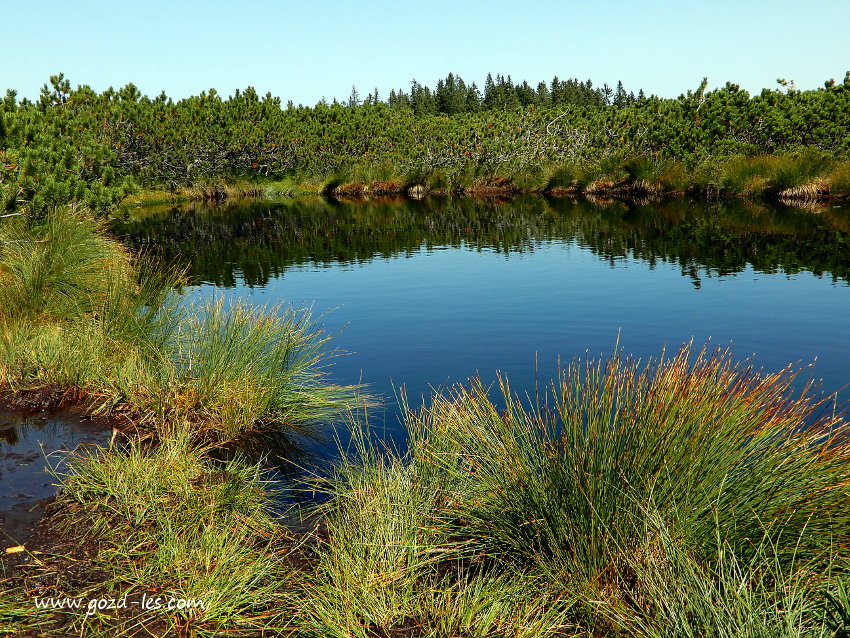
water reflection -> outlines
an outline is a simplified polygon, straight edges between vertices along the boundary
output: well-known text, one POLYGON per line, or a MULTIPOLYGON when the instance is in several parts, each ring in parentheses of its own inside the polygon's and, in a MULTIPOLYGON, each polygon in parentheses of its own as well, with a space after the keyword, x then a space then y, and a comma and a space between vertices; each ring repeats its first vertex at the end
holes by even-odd
POLYGON ((142 220, 113 222, 113 230, 136 249, 144 248, 187 265, 193 280, 231 288, 238 283, 262 287, 294 265, 352 265, 445 247, 487 249, 502 253, 527 252, 546 240, 574 241, 611 264, 628 257, 644 261, 653 269, 659 262, 675 264, 697 289, 706 277, 732 275, 751 267, 757 272, 794 274, 805 270, 846 283, 850 277, 850 213, 847 208, 829 207, 817 212, 752 203, 734 202, 708 204, 674 200, 655 205, 599 204, 528 196, 508 202, 433 198, 418 202, 403 200, 351 203, 329 202, 318 198, 288 203, 238 202, 219 207, 191 206, 169 210, 142 220))
POLYGON ((72 450, 78 446, 108 443, 112 429, 67 413, 40 413, 29 415, 0 412, 0 512, 20 503, 33 502, 53 495, 55 479, 47 472, 49 466, 61 470, 64 451, 72 450))
POLYGON ((818 212, 738 202, 709 204, 675 200, 660 205, 608 204, 525 197, 508 202, 444 199, 334 203, 317 199, 292 203, 240 202, 218 208, 190 207, 149 215, 145 220, 115 222, 114 230, 132 245, 186 263, 196 284, 188 293, 195 300, 219 292, 232 299, 248 297, 255 302, 309 304, 334 336, 333 346, 352 354, 335 359, 331 376, 341 383, 367 383, 373 392, 387 399, 384 410, 371 413, 392 439, 404 444, 395 395, 403 386, 414 407, 432 391, 480 374, 486 383, 505 371, 517 393, 534 392, 535 376, 543 382, 557 373, 559 361, 610 354, 616 341, 626 351, 644 359, 691 340, 733 346, 738 360, 754 356, 755 364, 774 371, 796 361, 805 366, 817 360, 812 376, 824 378, 824 390, 834 393, 850 380, 850 211, 830 206, 818 212))

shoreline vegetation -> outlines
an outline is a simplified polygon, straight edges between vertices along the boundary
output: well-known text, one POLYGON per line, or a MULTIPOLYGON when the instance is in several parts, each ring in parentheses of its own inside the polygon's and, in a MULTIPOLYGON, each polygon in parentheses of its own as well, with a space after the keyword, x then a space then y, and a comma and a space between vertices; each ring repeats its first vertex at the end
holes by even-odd
POLYGON ((261 199, 295 198, 314 195, 335 199, 407 198, 415 200, 436 197, 510 198, 525 195, 538 195, 556 198, 656 201, 688 198, 710 202, 737 199, 748 201, 756 200, 793 206, 850 201, 849 181, 850 164, 822 163, 820 170, 810 171, 805 157, 756 156, 748 158, 736 157, 728 161, 729 166, 715 166, 713 175, 687 174, 676 166, 668 166, 669 173, 655 161, 640 157, 628 158, 636 164, 650 163, 657 166, 649 170, 657 175, 639 178, 617 168, 610 177, 594 178, 602 169, 572 167, 559 169, 547 180, 546 185, 520 186, 514 177, 500 176, 466 185, 458 184, 447 187, 405 182, 398 179, 363 181, 337 176, 324 183, 293 183, 288 181, 261 183, 224 182, 201 186, 179 187, 172 192, 153 189, 140 191, 123 199, 119 208, 129 210, 160 205, 172 205, 194 202, 221 203, 227 200, 254 197, 261 199), (797 173, 788 180, 787 173, 797 173))
POLYGON ((810 383, 795 388, 796 369, 768 373, 735 361, 730 350, 685 347, 642 363, 618 351, 601 360, 574 360, 534 399, 517 397, 504 377, 494 389, 474 379, 433 396, 428 407, 404 406, 408 448, 400 452, 374 439, 365 416, 368 400, 358 389, 329 386, 321 375, 326 341, 302 312, 215 303, 197 309, 178 304, 182 272, 131 254, 105 231, 104 222, 70 209, 41 219, 4 219, 0 249, 0 378, 5 389, 74 397, 88 410, 124 417, 124 433, 108 447, 69 452, 67 469, 56 475, 59 491, 21 550, 0 558, 0 629, 14 636, 216 636, 433 636, 575 637, 842 636, 850 627, 850 604, 846 584, 850 568, 850 480, 850 421, 810 383), (327 419, 345 422, 352 441, 321 475, 274 477, 257 449, 271 444, 292 463, 300 463, 293 440, 327 419), (141 600, 203 601, 190 608, 143 607, 141 600), (295 499, 283 507, 275 493, 295 499))
POLYGON ((4 400, 62 400, 116 421, 121 432, 108 447, 68 452, 66 469, 55 473, 59 491, 28 539, 0 556, 0 636, 153 636, 434 637, 832 637, 850 636, 850 420, 809 383, 800 388, 793 367, 770 373, 734 361, 731 351, 685 346, 643 364, 616 350, 605 360, 574 360, 533 399, 517 397, 504 377, 493 389, 474 379, 434 395, 426 406, 405 406, 406 451, 382 444, 369 429, 367 389, 330 383, 331 343, 305 310, 214 301, 192 306, 179 294, 187 272, 130 250, 109 234, 104 218, 140 189, 193 198, 320 192, 357 195, 352 185, 420 186, 432 193, 479 187, 590 193, 599 186, 666 193, 688 192, 694 175, 707 175, 704 193, 775 196, 796 188, 797 198, 848 192, 850 73, 843 84, 827 83, 822 91, 778 90, 751 97, 733 85, 665 100, 575 81, 528 86, 497 76, 480 92, 451 75, 433 91, 417 84, 381 103, 377 95, 305 109, 247 90, 223 101, 214 91, 179 102, 142 96, 132 85, 98 94, 55 75, 34 104, 7 94, 0 111, 0 390, 4 400), (267 451, 298 467, 301 442, 327 423, 345 424, 351 441, 322 472, 298 476, 273 475, 267 451), (155 599, 203 602, 170 610, 141 604, 155 599))
POLYGON ((217 299, 198 306, 186 305, 178 296, 184 277, 182 270, 163 266, 144 256, 132 256, 120 242, 108 236, 104 222, 74 210, 36 220, 9 219, 0 228, 0 394, 12 403, 16 395, 30 394, 28 401, 63 401, 97 415, 122 418, 154 438, 169 436, 168 423, 179 422, 190 428, 196 441, 212 441, 218 444, 310 431, 311 424, 323 422, 354 397, 358 388, 325 383, 326 337, 314 323, 307 311, 283 307, 260 307, 217 299))
POLYGON ((100 215, 114 212, 124 200, 170 197, 217 200, 234 194, 284 194, 323 193, 341 196, 396 194, 420 197, 430 194, 503 194, 537 192, 553 195, 737 197, 797 202, 849 197, 850 185, 850 71, 842 82, 827 81, 821 90, 799 91, 787 83, 753 96, 732 83, 709 91, 707 80, 673 100, 573 80, 542 82, 535 87, 500 76, 489 77, 482 91, 450 73, 434 90, 415 81, 408 92, 395 90, 385 102, 375 92, 362 101, 354 90, 347 104, 320 102, 313 107, 281 103, 280 97, 258 95, 251 86, 224 99, 215 89, 176 102, 164 94, 150 98, 132 84, 98 93, 84 85, 74 89, 62 73, 50 78, 37 101, 19 100, 12 89, 0 101, 0 211, 42 214, 78 201, 100 215))

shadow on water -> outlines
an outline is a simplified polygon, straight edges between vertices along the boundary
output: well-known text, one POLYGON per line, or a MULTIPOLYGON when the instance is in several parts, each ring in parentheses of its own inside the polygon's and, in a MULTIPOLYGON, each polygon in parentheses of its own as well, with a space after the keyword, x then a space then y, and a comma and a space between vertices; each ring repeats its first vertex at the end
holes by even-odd
POLYGON ((5 542, 12 538, 19 541, 28 528, 40 517, 45 502, 55 494, 55 478, 47 472, 49 467, 62 472, 64 453, 82 446, 108 444, 111 436, 111 426, 100 424, 66 412, 42 412, 27 414, 0 412, 0 542, 5 542))

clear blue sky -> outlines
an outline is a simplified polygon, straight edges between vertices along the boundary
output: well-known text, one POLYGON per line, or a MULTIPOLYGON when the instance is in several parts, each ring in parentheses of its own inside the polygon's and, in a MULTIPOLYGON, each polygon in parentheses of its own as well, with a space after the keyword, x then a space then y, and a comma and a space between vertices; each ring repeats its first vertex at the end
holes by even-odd
POLYGON ((392 87, 408 89, 412 78, 432 87, 450 71, 481 86, 488 71, 535 82, 553 77, 591 79, 598 85, 623 81, 626 89, 673 97, 697 85, 707 75, 712 88, 730 80, 753 92, 776 87, 776 77, 792 78, 800 89, 816 88, 831 76, 840 82, 850 65, 850 0, 726 0, 710 2, 659 0, 555 2, 490 0, 485 2, 298 1, 146 0, 0 0, 4 26, 0 76, 0 89, 16 88, 21 96, 34 98, 49 76, 62 70, 74 85, 88 84, 98 91, 132 82, 151 97, 163 90, 176 99, 213 87, 225 95, 250 85, 296 103, 315 104, 321 97, 347 99, 353 83, 363 97, 377 86, 384 98, 392 87))

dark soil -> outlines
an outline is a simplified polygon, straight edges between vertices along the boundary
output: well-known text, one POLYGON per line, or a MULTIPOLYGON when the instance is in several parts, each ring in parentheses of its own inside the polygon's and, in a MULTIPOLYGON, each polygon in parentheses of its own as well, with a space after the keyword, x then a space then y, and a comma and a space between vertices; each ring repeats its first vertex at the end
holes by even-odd
POLYGON ((118 405, 107 414, 93 416, 93 396, 78 388, 48 384, 40 387, 21 389, 0 388, 0 411, 20 413, 27 416, 46 411, 63 411, 78 417, 83 417, 102 427, 110 426, 121 430, 132 424, 138 416, 118 405))
MULTIPOLYGON (((43 515, 31 522, 24 534, 26 551, 8 554, 4 550, 0 557, 0 588, 14 597, 20 596, 22 603, 31 600, 35 610, 34 598, 72 596, 90 583, 103 581, 104 577, 92 570, 92 560, 101 549, 98 540, 86 537, 85 531, 78 526, 68 526, 61 524, 72 507, 83 508, 80 504, 62 507, 53 499, 49 499, 38 507, 43 515)), ((52 615, 52 622, 40 631, 34 631, 19 635, 27 638, 42 635, 46 632, 53 635, 62 635, 63 629, 71 619, 69 615, 57 613, 52 615)))

